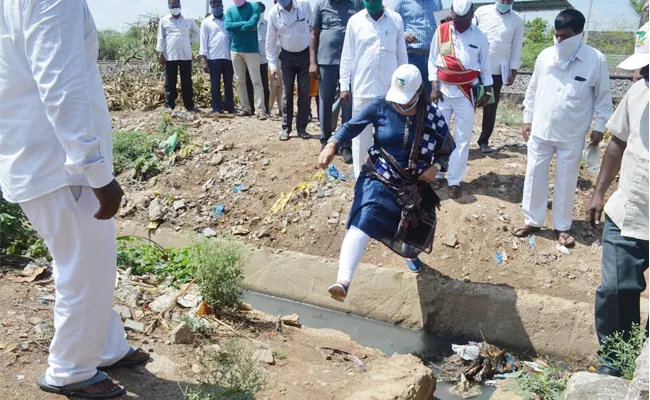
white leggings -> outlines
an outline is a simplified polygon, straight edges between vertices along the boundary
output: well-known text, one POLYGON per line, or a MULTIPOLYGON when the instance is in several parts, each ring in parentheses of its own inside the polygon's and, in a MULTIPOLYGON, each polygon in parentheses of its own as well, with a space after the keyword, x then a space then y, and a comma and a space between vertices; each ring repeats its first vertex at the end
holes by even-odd
POLYGON ((351 225, 344 238, 341 248, 340 254, 338 275, 337 280, 351 283, 355 271, 364 254, 367 243, 369 239, 369 236, 357 227, 351 225))

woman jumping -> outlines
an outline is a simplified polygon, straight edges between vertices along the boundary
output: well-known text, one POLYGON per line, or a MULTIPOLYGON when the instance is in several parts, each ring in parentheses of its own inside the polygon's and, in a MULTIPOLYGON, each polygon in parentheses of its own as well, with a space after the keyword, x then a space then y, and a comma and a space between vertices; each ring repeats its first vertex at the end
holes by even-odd
POLYGON ((399 67, 392 76, 391 86, 385 98, 376 98, 347 123, 342 125, 321 152, 318 161, 320 168, 327 168, 334 157, 340 144, 345 143, 360 134, 369 123, 375 127, 374 144, 368 151, 367 157, 355 187, 355 195, 347 226, 348 230, 342 243, 337 282, 329 287, 330 296, 339 301, 344 301, 355 270, 363 255, 369 237, 382 242, 393 251, 406 259, 407 268, 414 273, 420 272, 421 263, 417 256, 423 251, 430 253, 432 246, 436 224, 436 210, 440 205, 440 200, 430 185, 437 173, 447 171, 449 157, 456 145, 448 131, 448 127, 436 105, 430 102, 422 86, 422 77, 417 67, 407 64, 399 67))

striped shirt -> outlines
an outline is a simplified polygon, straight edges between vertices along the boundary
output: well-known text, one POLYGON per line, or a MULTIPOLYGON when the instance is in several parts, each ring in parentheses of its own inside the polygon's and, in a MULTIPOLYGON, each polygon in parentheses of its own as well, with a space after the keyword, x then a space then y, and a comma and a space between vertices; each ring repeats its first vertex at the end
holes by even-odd
POLYGON ((405 33, 411 33, 415 35, 417 39, 414 43, 407 43, 407 50, 429 50, 433 36, 437 28, 434 12, 442 10, 443 8, 441 0, 396 0, 393 4, 393 10, 402 16, 405 33))

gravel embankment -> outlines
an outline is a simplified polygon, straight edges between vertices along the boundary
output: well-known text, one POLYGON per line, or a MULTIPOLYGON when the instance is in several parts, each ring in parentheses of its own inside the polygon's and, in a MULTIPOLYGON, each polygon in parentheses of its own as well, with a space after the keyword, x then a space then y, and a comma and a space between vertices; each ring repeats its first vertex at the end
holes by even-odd
MULTIPOLYGON (((620 100, 632 84, 633 82, 627 79, 610 79, 610 85, 612 93, 612 97, 616 100, 620 100)), ((503 87, 502 91, 509 93, 525 93, 526 90, 531 77, 531 75, 525 74, 519 74, 516 79, 514 84, 509 87, 503 87)))

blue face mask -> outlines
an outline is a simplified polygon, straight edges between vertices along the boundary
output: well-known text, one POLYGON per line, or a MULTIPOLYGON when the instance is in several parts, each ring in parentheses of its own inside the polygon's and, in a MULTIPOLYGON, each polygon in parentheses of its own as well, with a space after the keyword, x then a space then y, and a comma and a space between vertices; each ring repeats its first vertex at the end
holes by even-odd
POLYGON ((211 14, 216 17, 219 18, 223 17, 224 13, 224 7, 222 6, 211 7, 211 14))
POLYGON ((513 5, 511 4, 505 4, 498 2, 496 2, 496 8, 499 12, 503 14, 509 12, 512 8, 513 5))

